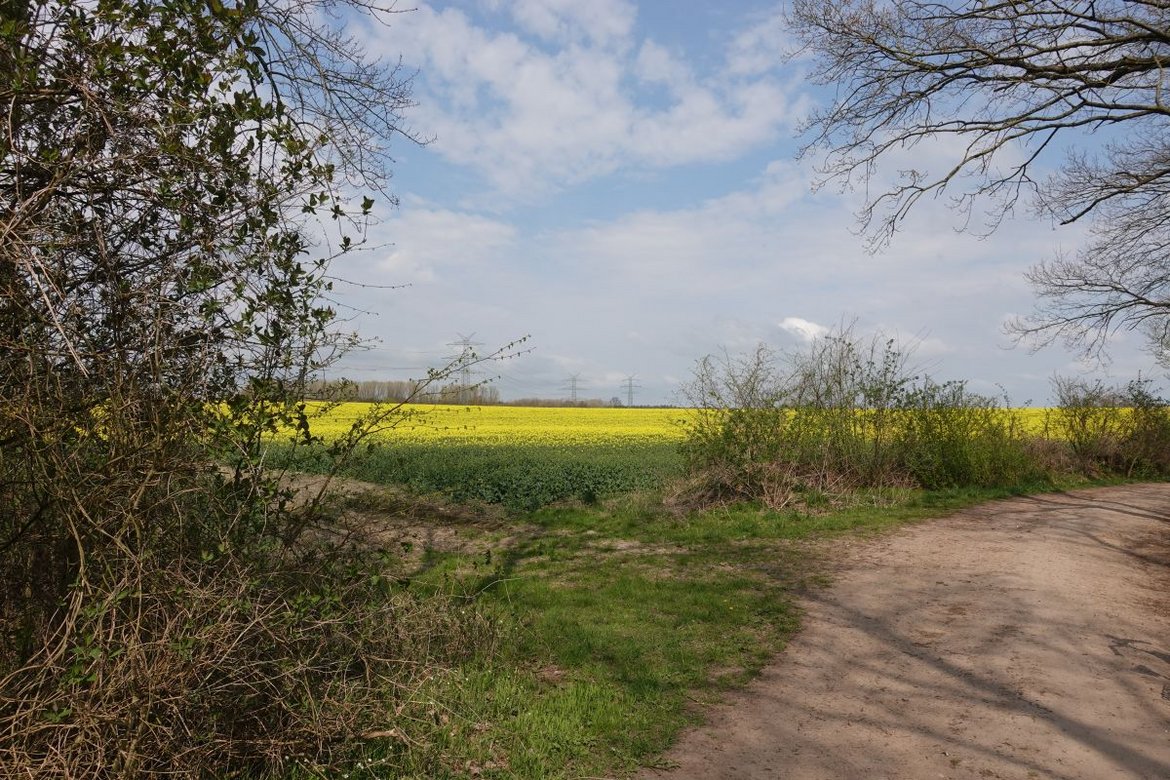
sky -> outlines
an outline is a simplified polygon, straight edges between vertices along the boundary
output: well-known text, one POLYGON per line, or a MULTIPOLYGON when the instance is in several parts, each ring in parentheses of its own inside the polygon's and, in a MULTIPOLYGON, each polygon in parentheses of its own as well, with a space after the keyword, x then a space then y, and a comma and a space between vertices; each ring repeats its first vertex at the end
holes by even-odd
MULTIPOLYGON (((503 398, 568 398, 575 375, 578 398, 624 399, 632 376, 637 404, 683 403, 679 392, 704 354, 745 353, 760 343, 794 351, 841 322, 853 322, 857 335, 884 333, 913 349, 913 362, 939 380, 964 379, 972 391, 1006 397, 1015 405, 1049 404, 1053 374, 1078 377, 1088 371, 1117 383, 1141 374, 1165 379, 1133 333, 1114 338, 1109 365, 1088 364, 1059 346, 1033 351, 1005 335, 1004 322, 1032 311, 1033 295, 1023 275, 1031 264, 1080 246, 1083 228, 1055 226, 1021 213, 987 237, 959 231, 963 221, 941 200, 923 201, 885 249, 871 254, 855 220, 865 194, 816 186, 815 159, 797 159, 800 123, 830 96, 809 82, 810 60, 795 56, 776 3, 675 0, 457 0, 412 5, 385 24, 354 24, 349 31, 370 51, 417 71, 408 125, 429 143, 395 145, 392 186, 400 206, 378 203, 364 247, 336 261, 336 300, 341 317, 371 344, 345 357, 332 372, 355 380, 417 378, 461 350, 457 342, 467 337, 483 355, 523 337, 522 355, 478 366, 476 379, 491 379, 503 398)), ((920 146, 886 162, 877 178, 955 160, 954 150, 939 142, 920 146)))

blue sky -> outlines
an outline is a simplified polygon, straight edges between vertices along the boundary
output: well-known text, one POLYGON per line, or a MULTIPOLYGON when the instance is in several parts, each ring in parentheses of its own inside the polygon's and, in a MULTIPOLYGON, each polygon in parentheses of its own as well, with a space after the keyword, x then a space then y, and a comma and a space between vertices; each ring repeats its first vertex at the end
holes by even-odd
MULTIPOLYGON (((637 403, 671 403, 701 356, 725 349, 745 352, 760 342, 791 350, 840 321, 855 319, 858 332, 884 332, 917 344, 915 360, 940 379, 966 379, 975 391, 1008 394, 1013 403, 1047 404, 1051 376, 1087 370, 1075 354, 1051 347, 1033 354, 1003 334, 1006 319, 1032 310, 1032 294, 1022 274, 1032 262, 1078 247, 1083 233, 1020 216, 985 238, 955 231, 961 220, 940 201, 924 202, 884 251, 868 254, 854 217, 863 194, 815 188, 815 160, 796 161, 800 120, 827 96, 809 84, 807 60, 785 57, 789 42, 775 3, 629 2, 625 0, 465 0, 418 4, 389 23, 350 28, 369 50, 418 69, 410 126, 432 142, 423 147, 397 146, 392 187, 402 202, 396 211, 382 205, 364 251, 341 258, 336 274, 365 285, 407 285, 398 289, 338 285, 342 314, 374 346, 346 357, 335 372, 358 380, 416 377, 441 361, 461 333, 490 349, 526 335, 531 352, 485 369, 505 397, 568 397, 568 377, 579 374, 579 396, 608 399, 620 395, 624 377, 637 376, 637 403)), ((1109 376, 1119 381, 1143 372, 1161 378, 1135 335, 1114 338, 1109 376)), ((955 158, 941 141, 909 150, 877 174, 880 179, 910 165, 931 168, 955 158)))

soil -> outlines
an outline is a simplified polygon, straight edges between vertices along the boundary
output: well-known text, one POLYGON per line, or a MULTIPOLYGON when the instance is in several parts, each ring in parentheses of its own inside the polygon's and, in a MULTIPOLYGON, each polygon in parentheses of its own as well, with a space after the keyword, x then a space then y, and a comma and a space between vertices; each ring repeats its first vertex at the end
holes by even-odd
POLYGON ((995 502, 855 545, 845 555, 830 587, 805 595, 803 629, 756 682, 709 713, 706 725, 684 734, 656 769, 642 770, 641 780, 785 778, 790 780, 970 778, 1058 778, 1063 779, 1170 778, 1170 484, 1105 488, 995 502))

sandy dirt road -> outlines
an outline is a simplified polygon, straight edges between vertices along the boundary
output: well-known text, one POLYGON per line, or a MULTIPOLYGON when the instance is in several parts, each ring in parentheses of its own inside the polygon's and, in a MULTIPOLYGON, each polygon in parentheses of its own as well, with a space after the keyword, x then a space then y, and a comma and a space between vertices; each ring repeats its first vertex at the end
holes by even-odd
POLYGON ((638 776, 644 780, 787 778, 794 780, 955 778, 1170 779, 1170 485, 1144 485, 1092 490, 996 502, 860 544, 846 555, 832 586, 805 598, 804 630, 750 688, 712 711, 706 726, 685 734, 663 760, 669 770, 647 769, 638 776))

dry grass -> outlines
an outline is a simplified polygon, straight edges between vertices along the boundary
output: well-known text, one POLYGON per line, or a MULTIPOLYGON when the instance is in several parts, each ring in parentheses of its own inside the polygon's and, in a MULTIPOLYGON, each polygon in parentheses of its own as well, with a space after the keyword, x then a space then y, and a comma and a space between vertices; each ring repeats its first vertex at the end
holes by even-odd
POLYGON ((373 535, 339 525, 327 533, 323 521, 292 547, 273 546, 266 555, 152 559, 148 554, 89 562, 89 576, 73 586, 54 619, 21 627, 10 612, 0 626, 7 635, 33 630, 25 644, 37 649, 26 657, 7 656, 0 670, 0 763, 7 777, 103 778, 307 775, 322 776, 351 771, 376 756, 381 766, 428 761, 426 698, 419 694, 457 664, 493 648, 494 628, 478 610, 458 599, 406 590, 390 575, 397 558, 373 535))
POLYGON ((679 514, 735 505, 744 502, 758 502, 773 511, 797 508, 805 512, 819 512, 839 509, 856 504, 860 500, 871 501, 879 492, 902 491, 915 487, 911 478, 891 472, 883 476, 882 483, 875 485, 863 475, 830 467, 780 461, 755 464, 738 465, 712 464, 693 472, 689 477, 674 484, 664 498, 666 506, 679 514))

